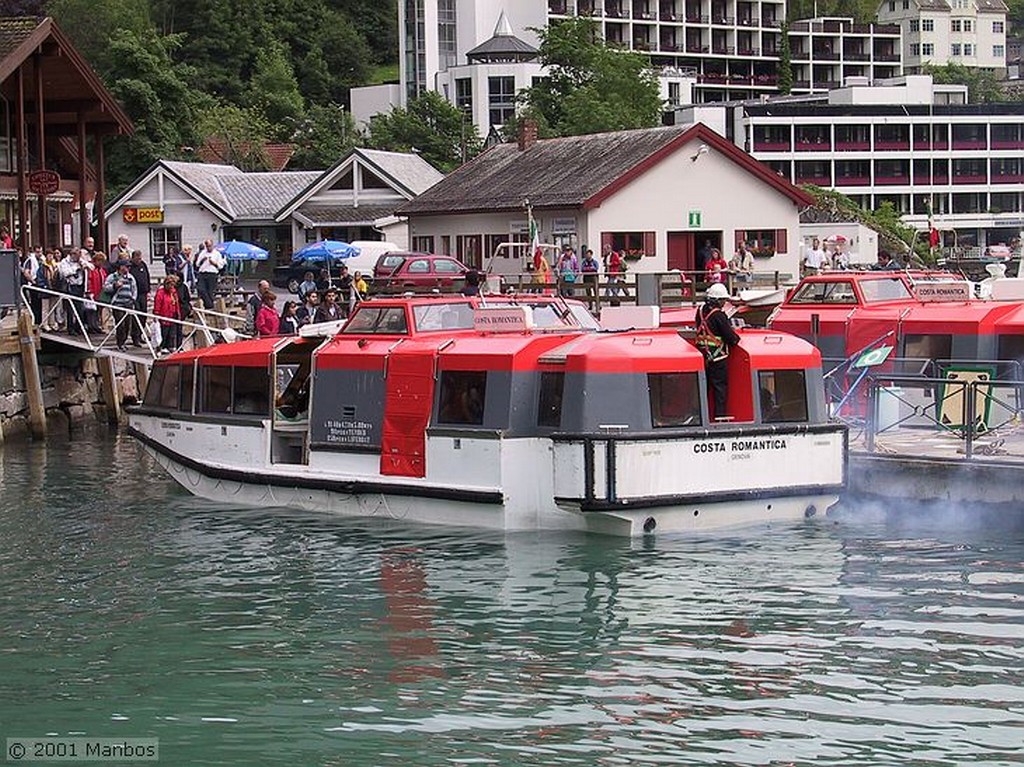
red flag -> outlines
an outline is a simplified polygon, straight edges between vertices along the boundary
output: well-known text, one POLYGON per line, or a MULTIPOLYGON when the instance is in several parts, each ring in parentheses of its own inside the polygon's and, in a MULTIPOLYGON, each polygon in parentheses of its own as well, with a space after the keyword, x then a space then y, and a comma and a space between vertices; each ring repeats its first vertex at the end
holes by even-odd
POLYGON ((937 248, 940 244, 940 233, 936 228, 932 227, 929 234, 929 242, 931 248, 937 248))

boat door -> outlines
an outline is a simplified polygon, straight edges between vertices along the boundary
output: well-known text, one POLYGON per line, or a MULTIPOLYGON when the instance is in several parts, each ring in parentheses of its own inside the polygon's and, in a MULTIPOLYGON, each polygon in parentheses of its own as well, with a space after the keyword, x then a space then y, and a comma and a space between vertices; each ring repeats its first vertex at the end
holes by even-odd
POLYGON ((322 344, 322 339, 314 338, 289 337, 276 345, 272 359, 271 383, 274 400, 271 412, 271 424, 270 463, 308 464, 309 424, 309 413, 313 353, 322 344))
POLYGON ((386 359, 384 417, 383 422, 380 467, 381 475, 425 477, 426 471, 425 459, 426 433, 433 407, 436 363, 440 347, 436 341, 424 343, 406 341, 391 351, 386 359))

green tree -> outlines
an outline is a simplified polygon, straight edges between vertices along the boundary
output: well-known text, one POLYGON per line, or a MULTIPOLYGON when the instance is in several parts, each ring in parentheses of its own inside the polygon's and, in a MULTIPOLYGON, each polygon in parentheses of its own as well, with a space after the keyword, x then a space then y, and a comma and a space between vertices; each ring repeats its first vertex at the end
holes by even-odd
POLYGON ((292 66, 281 43, 271 42, 257 53, 254 69, 249 88, 249 102, 251 107, 260 111, 269 125, 271 135, 276 138, 283 139, 291 135, 301 118, 304 111, 304 100, 299 90, 292 66))
POLYGON ((971 103, 985 103, 998 102, 1007 100, 999 79, 993 72, 975 67, 969 67, 952 62, 942 66, 926 64, 923 68, 924 72, 932 75, 934 82, 939 83, 968 85, 968 98, 971 103))
POLYGON ((657 80, 648 58, 638 53, 618 50, 605 44, 594 21, 585 17, 575 17, 537 31, 541 38, 540 59, 548 68, 548 76, 521 94, 520 101, 523 106, 539 115, 556 135, 575 135, 633 128, 651 127, 659 125, 663 108, 657 80))
POLYGON ((416 151, 428 162, 438 169, 447 172, 458 166, 464 157, 471 158, 479 152, 481 141, 473 123, 464 117, 463 113, 435 92, 429 91, 409 102, 407 108, 395 108, 391 112, 374 117, 370 124, 368 142, 370 146, 383 150, 409 152, 416 151))
MULTIPOLYGON (((116 68, 123 73, 123 62, 114 60, 115 55, 110 46, 111 39, 120 32, 131 32, 138 36, 145 36, 153 31, 149 10, 149 0, 51 0, 47 4, 47 11, 57 22, 60 27, 71 39, 76 47, 102 76, 116 68)), ((175 48, 181 44, 179 40, 171 46, 175 48)))
POLYGON ((338 104, 312 105, 290 139, 297 148, 288 167, 294 169, 321 170, 331 166, 359 144, 362 138, 350 113, 338 104))
POLYGON ((107 180, 115 192, 130 182, 158 159, 186 158, 197 144, 196 116, 209 107, 212 99, 191 87, 194 74, 190 67, 173 61, 172 54, 182 42, 181 36, 159 36, 151 30, 141 33, 126 29, 114 31, 108 43, 110 68, 105 74, 108 86, 135 124, 135 135, 110 140, 107 156, 107 180))
POLYGON ((787 95, 791 93, 793 84, 793 78, 791 54, 791 49, 789 41, 789 23, 784 21, 781 29, 780 60, 778 74, 778 84, 779 92, 783 95, 787 95))
POLYGON ((201 143, 209 143, 219 148, 218 161, 235 166, 247 171, 264 171, 269 169, 269 161, 265 151, 265 145, 271 137, 271 127, 260 111, 222 102, 214 108, 205 110, 199 117, 197 127, 201 143))

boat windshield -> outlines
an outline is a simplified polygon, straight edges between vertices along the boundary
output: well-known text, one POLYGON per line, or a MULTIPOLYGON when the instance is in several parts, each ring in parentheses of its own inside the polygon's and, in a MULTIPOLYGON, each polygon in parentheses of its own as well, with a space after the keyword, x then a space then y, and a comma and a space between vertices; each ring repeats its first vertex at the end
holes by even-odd
POLYGON ((858 304, 857 298, 851 281, 846 280, 838 281, 818 281, 808 282, 801 286, 789 302, 791 304, 858 304))
POLYGON ((553 302, 533 303, 522 301, 515 302, 487 301, 487 308, 504 308, 528 306, 532 312, 533 327, 544 329, 571 327, 581 327, 594 330, 600 330, 600 325, 582 304, 553 302))
POLYGON ((360 307, 343 329, 342 334, 407 334, 408 330, 404 307, 360 307))
POLYGON ((862 280, 860 286, 866 303, 908 299, 912 297, 910 292, 903 280, 897 277, 885 279, 862 280))
POLYGON ((474 325, 474 310, 470 303, 451 303, 413 306, 413 315, 417 332, 424 332, 455 329, 472 329, 474 325))

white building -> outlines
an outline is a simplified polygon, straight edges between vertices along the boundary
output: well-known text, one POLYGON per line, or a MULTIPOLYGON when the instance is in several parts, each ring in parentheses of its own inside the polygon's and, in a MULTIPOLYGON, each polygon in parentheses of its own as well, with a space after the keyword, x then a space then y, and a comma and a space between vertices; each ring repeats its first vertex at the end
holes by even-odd
POLYGON ((1001 0, 883 0, 879 7, 878 16, 879 22, 900 25, 903 35, 903 59, 906 73, 919 73, 925 64, 940 65, 953 64, 1003 71, 1006 66, 1007 5, 1001 0))
POLYGON ((740 240, 755 246, 755 274, 798 274, 799 210, 812 202, 810 197, 704 125, 613 132, 535 141, 525 137, 517 144, 499 144, 447 176, 444 180, 396 211, 409 219, 409 234, 413 249, 456 256, 467 263, 502 273, 522 272, 522 262, 488 264, 501 242, 528 242, 528 205, 545 243, 591 248, 598 255, 606 244, 625 254, 632 272, 694 271, 697 252, 708 240, 730 257, 740 240))
POLYGON ((1011 242, 1024 230, 1024 103, 967 104, 967 86, 933 84, 930 75, 912 75, 873 85, 854 84, 820 96, 712 105, 677 110, 676 120, 683 125, 694 119, 694 112, 784 178, 796 184, 811 184, 843 192, 865 209, 875 210, 888 201, 908 224, 926 232, 930 210, 936 229, 948 232, 945 244, 969 247, 1011 242))
POLYGON ((825 92, 838 87, 850 78, 866 78, 871 81, 890 78, 902 74, 901 31, 897 24, 856 24, 852 18, 840 17, 824 17, 793 22, 789 28, 788 37, 790 45, 793 82, 791 92, 795 94, 825 92))

